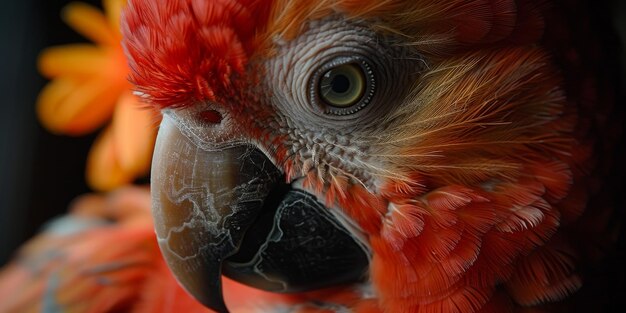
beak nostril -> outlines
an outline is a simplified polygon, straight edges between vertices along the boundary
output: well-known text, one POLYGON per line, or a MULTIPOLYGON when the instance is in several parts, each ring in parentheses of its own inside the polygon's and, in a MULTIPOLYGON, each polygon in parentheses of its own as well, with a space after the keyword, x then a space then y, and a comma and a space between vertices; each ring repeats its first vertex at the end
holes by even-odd
POLYGON ((221 113, 215 110, 207 110, 199 113, 199 116, 202 121, 213 124, 217 124, 221 123, 222 119, 222 117, 221 113))

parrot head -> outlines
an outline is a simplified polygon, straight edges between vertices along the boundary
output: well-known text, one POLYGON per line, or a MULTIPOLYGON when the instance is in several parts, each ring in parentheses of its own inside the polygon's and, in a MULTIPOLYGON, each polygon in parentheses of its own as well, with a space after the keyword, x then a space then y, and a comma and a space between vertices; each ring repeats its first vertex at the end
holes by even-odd
POLYGON ((159 245, 169 266, 183 287, 203 304, 218 311, 226 311, 221 288, 221 274, 254 287, 275 292, 300 292, 340 285, 371 285, 377 301, 391 313, 437 304, 476 309, 488 305, 495 296, 527 305, 560 298, 578 288, 580 281, 564 262, 559 288, 546 291, 533 285, 532 278, 517 290, 518 263, 556 234, 561 219, 579 215, 579 206, 563 204, 573 183, 572 165, 577 161, 572 130, 576 120, 566 107, 560 79, 545 51, 535 44, 543 26, 539 8, 528 1, 402 1, 172 0, 166 1, 130 0, 122 16, 123 43, 137 95, 163 114, 154 155, 151 180, 154 219, 159 245))

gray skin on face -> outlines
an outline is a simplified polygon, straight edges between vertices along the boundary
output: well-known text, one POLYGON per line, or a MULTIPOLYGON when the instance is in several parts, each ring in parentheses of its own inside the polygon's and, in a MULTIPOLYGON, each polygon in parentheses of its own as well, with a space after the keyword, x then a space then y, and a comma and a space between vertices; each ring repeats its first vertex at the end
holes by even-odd
POLYGON ((295 177, 304 176, 308 170, 322 169, 326 173, 341 173, 351 177, 370 189, 375 188, 378 169, 385 168, 384 159, 371 157, 372 148, 376 149, 377 139, 393 122, 393 111, 402 105, 407 93, 414 85, 425 64, 422 57, 412 50, 376 33, 359 22, 349 21, 335 16, 309 23, 306 31, 292 41, 284 42, 277 40, 277 56, 265 62, 267 73, 264 85, 269 94, 272 110, 276 112, 275 127, 279 133, 288 134, 289 139, 284 144, 299 167, 300 173, 293 173, 295 177), (338 60, 342 62, 365 62, 372 71, 373 94, 367 104, 357 103, 352 107, 361 107, 355 113, 346 113, 353 108, 347 108, 343 114, 329 113, 329 105, 319 98, 319 78, 321 73, 329 69, 338 60))

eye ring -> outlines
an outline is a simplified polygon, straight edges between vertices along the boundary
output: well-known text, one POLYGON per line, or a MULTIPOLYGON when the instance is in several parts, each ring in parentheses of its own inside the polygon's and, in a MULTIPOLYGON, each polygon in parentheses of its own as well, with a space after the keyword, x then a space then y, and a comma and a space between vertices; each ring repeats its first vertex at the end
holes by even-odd
POLYGON ((311 79, 310 86, 310 91, 311 99, 322 109, 324 114, 342 116, 353 114, 363 109, 371 102, 375 92, 375 78, 370 62, 359 56, 353 56, 349 57, 338 57, 328 62, 318 69, 311 79))

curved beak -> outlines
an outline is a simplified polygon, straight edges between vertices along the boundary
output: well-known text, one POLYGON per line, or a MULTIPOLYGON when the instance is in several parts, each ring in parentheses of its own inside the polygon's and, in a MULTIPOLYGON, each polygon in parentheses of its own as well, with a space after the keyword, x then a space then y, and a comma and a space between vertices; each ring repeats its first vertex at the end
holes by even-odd
POLYGON ((190 294, 206 306, 220 312, 228 312, 223 300, 221 280, 222 264, 225 259, 237 252, 246 231, 255 220, 263 205, 264 200, 281 175, 277 168, 258 150, 245 144, 214 150, 204 150, 180 131, 178 122, 165 113, 158 136, 153 159, 151 182, 154 220, 159 244, 166 262, 178 280, 190 294))
POLYGON ((205 137, 199 138, 189 128, 188 121, 166 112, 161 124, 154 153, 151 182, 154 220, 157 236, 162 253, 169 267, 182 286, 202 304, 219 312, 228 312, 223 297, 221 278, 222 274, 250 286, 274 292, 301 292, 363 280, 369 263, 368 249, 351 230, 349 223, 344 223, 312 195, 294 184, 285 184, 283 175, 261 151, 249 145, 233 143, 233 137, 240 135, 218 127, 203 129, 205 137))

